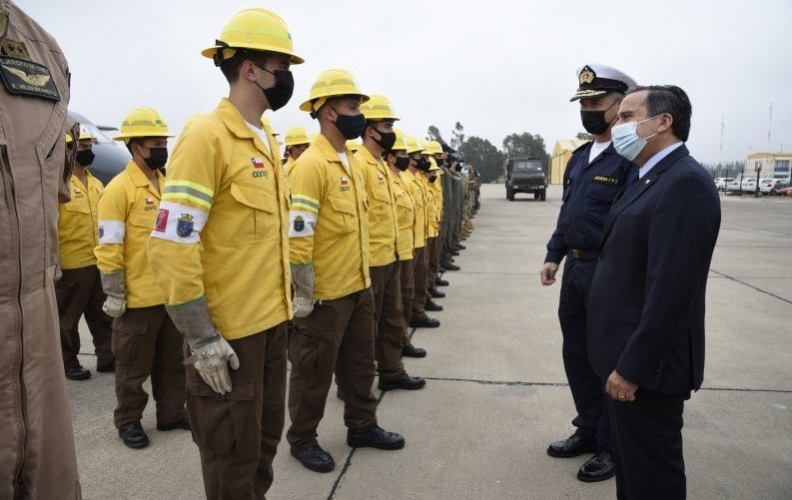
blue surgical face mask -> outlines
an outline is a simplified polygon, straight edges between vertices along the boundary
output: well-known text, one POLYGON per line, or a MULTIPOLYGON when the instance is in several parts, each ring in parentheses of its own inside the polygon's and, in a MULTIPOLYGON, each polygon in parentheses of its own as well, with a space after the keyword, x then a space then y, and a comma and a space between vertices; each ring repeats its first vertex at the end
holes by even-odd
POLYGON ((661 115, 657 115, 640 122, 630 122, 618 125, 612 128, 611 133, 614 148, 618 154, 630 161, 633 161, 643 149, 649 139, 657 135, 657 133, 651 135, 645 138, 640 138, 637 133, 637 126, 645 122, 656 118, 661 115))

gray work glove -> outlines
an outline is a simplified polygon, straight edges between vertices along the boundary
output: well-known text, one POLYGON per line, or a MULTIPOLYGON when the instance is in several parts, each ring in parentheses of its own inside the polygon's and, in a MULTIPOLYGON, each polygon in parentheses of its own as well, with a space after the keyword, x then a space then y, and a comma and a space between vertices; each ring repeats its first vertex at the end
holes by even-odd
POLYGON ((106 314, 114 318, 122 316, 126 311, 126 307, 127 303, 126 298, 127 292, 125 286, 125 279, 124 270, 111 273, 106 273, 100 272, 101 281, 103 289, 107 297, 102 308, 106 314))
POLYGON ((308 316, 312 313, 314 305, 313 297, 315 276, 313 264, 305 264, 301 265, 295 264, 291 264, 292 285, 294 290, 293 307, 293 313, 296 318, 303 318, 308 316))
POLYGON ((185 337, 191 350, 192 356, 185 360, 185 364, 193 364, 204 382, 220 395, 231 392, 233 388, 228 367, 237 370, 240 365, 238 356, 230 345, 213 326, 205 299, 205 297, 181 306, 166 306, 169 315, 178 329, 185 337))

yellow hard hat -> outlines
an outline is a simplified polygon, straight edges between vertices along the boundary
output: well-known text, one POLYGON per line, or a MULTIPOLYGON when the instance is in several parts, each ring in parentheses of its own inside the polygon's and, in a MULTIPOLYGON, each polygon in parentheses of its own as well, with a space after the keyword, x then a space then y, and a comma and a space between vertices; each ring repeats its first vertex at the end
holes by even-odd
POLYGON ((394 131, 396 135, 396 139, 394 144, 391 150, 394 151, 406 151, 408 148, 406 137, 400 129, 394 128, 394 131))
POLYGON ((423 152, 425 148, 422 142, 418 137, 414 136, 406 136, 407 148, 407 153, 410 154, 417 152, 423 152))
POLYGON ((287 131, 285 138, 285 146, 288 147, 305 144, 309 144, 311 141, 308 136, 306 129, 302 127, 298 126, 294 126, 287 131))
POLYGON ((428 171, 437 171, 441 170, 438 166, 434 158, 434 157, 429 156, 430 167, 428 171))
MULTIPOLYGON (((92 134, 88 128, 81 124, 79 126, 79 141, 86 140, 90 140, 92 144, 97 142, 97 138, 92 134)), ((67 132, 65 135, 66 143, 69 144, 73 142, 72 136, 67 132)))
POLYGON ((293 42, 285 22, 280 16, 268 10, 260 8, 250 8, 236 13, 225 26, 220 36, 216 41, 215 46, 203 50, 201 54, 205 57, 214 59, 215 65, 219 66, 223 61, 232 57, 238 49, 245 49, 283 54, 290 56, 290 64, 300 64, 305 61, 293 52, 293 42))
POLYGON ((309 99, 300 105, 300 110, 307 112, 312 112, 317 110, 326 102, 328 98, 352 95, 360 96, 362 103, 368 102, 370 98, 361 92, 353 76, 350 72, 339 69, 330 69, 320 74, 315 81, 311 88, 309 99))
POLYGON ((347 147, 354 153, 360 149, 361 145, 361 143, 356 140, 349 140, 347 141, 346 142, 346 147, 347 147))
POLYGON ((121 124, 120 133, 113 140, 122 141, 128 143, 131 138, 155 137, 174 137, 169 132, 167 124, 162 116, 155 110, 148 107, 141 107, 131 111, 121 124))
POLYGON ((379 94, 371 94, 369 101, 361 105, 360 109, 367 120, 375 121, 380 120, 399 120, 399 118, 395 115, 388 98, 379 94))
POLYGON ((428 154, 442 154, 443 152, 442 147, 438 141, 427 141, 426 144, 426 148, 424 152, 428 154))

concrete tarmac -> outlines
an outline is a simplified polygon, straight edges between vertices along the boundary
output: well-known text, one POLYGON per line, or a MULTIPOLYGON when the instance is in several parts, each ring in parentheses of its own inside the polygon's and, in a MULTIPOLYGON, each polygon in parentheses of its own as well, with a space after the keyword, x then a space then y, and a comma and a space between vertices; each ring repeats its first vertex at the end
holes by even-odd
MULTIPOLYGON (((541 287, 538 275, 560 206, 560 186, 550 186, 546 203, 533 200, 531 195, 519 194, 514 202, 507 202, 503 185, 486 185, 482 187, 482 209, 474 221, 476 229, 457 261, 462 271, 445 273, 447 298, 437 300, 446 310, 434 314, 443 324, 435 330, 417 329, 412 343, 429 351, 425 359, 404 359, 409 374, 427 377, 427 387, 418 391, 394 391, 382 394, 377 416, 381 427, 404 434, 408 445, 398 452, 347 448, 342 405, 332 390, 319 431, 319 443, 334 456, 338 467, 329 475, 309 472, 291 457, 284 439, 275 462, 276 481, 267 496, 270 500, 381 500, 398 499, 461 500, 471 499, 588 500, 616 498, 614 480, 585 485, 574 477, 587 456, 562 460, 546 455, 547 444, 572 434, 573 405, 561 361, 561 334, 556 314, 560 281, 551 287, 541 287)), ((707 358, 704 387, 686 403, 684 437, 689 499, 792 500, 792 199, 723 198, 723 224, 712 264, 707 297, 707 358)), ((93 500, 205 499, 197 450, 187 431, 156 432, 152 399, 142 422, 152 442, 147 449, 131 450, 122 445, 113 425, 114 392, 112 374, 96 374, 92 343, 83 323, 81 362, 94 373, 89 381, 68 383, 84 499, 93 500)))

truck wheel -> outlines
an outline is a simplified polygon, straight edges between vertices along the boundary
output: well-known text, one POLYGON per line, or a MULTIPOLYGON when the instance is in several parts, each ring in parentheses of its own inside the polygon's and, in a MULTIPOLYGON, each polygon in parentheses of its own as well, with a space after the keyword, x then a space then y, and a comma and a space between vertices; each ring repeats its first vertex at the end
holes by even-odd
POLYGON ((514 201, 515 197, 515 192, 513 188, 507 188, 507 199, 510 201, 514 201))
POLYGON ((538 200, 540 197, 540 193, 537 191, 536 190, 533 194, 534 196, 534 200, 538 200))
POLYGON ((546 189, 544 189, 539 193, 539 197, 540 201, 546 201, 546 189))

